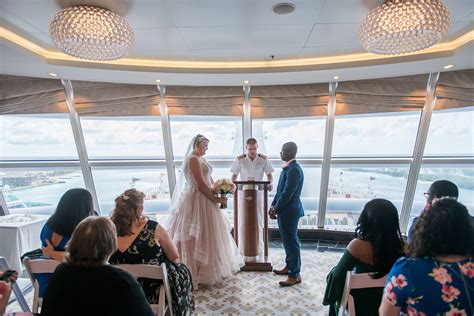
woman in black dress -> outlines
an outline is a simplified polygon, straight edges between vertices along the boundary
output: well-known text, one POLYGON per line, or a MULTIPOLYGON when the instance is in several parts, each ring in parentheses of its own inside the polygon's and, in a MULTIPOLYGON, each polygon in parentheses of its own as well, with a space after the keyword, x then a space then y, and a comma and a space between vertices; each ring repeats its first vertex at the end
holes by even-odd
MULTIPOLYGON (((118 249, 109 259, 110 264, 152 264, 156 265, 165 264, 167 269, 169 283, 171 288, 173 312, 176 315, 188 315, 194 310, 194 302, 191 272, 184 264, 178 262, 179 258, 178 251, 164 228, 157 222, 142 216, 143 210, 144 194, 134 189, 129 189, 115 199, 115 208, 112 212, 111 219, 116 224, 118 249)), ((158 292, 161 282, 144 278, 138 280, 150 304, 158 304, 158 292)))

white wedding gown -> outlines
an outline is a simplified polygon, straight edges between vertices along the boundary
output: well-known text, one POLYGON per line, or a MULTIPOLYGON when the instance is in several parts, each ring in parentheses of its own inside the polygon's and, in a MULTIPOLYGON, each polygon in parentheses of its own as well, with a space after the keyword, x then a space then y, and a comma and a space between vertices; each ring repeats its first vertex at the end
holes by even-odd
MULTIPOLYGON (((188 168, 189 157, 183 163, 183 171, 186 183, 184 190, 179 199, 179 207, 171 214, 168 224, 168 231, 179 252, 181 261, 190 269, 193 280, 194 289, 197 289, 199 283, 211 285, 217 283, 239 271, 244 264, 243 258, 230 233, 230 222, 217 203, 210 201, 203 193, 198 190, 196 183, 188 168)), ((205 182, 211 187, 211 180, 212 166, 203 159, 199 157, 205 182)))

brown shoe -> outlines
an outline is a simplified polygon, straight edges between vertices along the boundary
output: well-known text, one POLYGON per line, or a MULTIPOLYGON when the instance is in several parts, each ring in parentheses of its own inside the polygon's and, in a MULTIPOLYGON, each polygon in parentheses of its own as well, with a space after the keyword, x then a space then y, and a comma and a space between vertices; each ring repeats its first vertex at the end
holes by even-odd
POLYGON ((279 284, 280 286, 284 287, 293 286, 293 285, 301 283, 302 281, 301 277, 288 277, 288 279, 284 281, 280 281, 279 284))
POLYGON ((280 270, 274 269, 273 272, 278 275, 288 275, 288 270, 286 267, 280 270))

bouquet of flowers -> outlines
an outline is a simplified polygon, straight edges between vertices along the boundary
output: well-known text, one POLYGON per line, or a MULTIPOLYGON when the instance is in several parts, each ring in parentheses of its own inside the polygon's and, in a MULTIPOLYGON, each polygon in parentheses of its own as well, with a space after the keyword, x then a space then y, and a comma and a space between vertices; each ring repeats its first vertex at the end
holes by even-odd
MULTIPOLYGON (((236 189, 236 185, 229 179, 223 178, 214 182, 213 188, 212 189, 214 193, 218 196, 225 196, 228 194, 233 194, 236 189)), ((227 208, 227 204, 223 203, 222 203, 220 207, 222 209, 223 209, 227 208)))

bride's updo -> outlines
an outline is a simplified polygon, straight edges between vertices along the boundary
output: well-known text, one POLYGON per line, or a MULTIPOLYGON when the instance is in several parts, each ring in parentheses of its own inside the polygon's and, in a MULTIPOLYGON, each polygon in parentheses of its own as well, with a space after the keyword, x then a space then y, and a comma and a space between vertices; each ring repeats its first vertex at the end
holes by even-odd
POLYGON ((138 209, 143 206, 145 194, 133 188, 127 190, 115 199, 115 207, 111 214, 111 219, 114 223, 116 227, 118 236, 128 236, 132 235, 132 224, 139 223, 141 219, 138 213, 138 209))
POLYGON ((202 142, 207 141, 209 142, 209 139, 203 135, 199 134, 198 133, 195 137, 193 145, 193 149, 197 148, 202 142))

